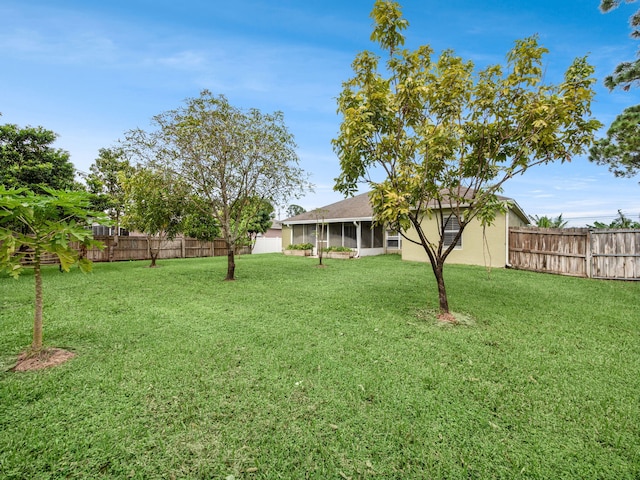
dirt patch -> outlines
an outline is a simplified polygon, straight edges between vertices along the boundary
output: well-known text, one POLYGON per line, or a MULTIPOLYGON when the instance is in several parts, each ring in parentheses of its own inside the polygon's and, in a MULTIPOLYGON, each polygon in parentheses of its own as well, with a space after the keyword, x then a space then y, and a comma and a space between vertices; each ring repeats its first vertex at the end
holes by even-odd
POLYGON ((16 365, 9 370, 13 371, 27 371, 38 370, 59 365, 69 360, 75 356, 75 353, 63 349, 55 348, 50 348, 48 349, 44 349, 36 354, 29 351, 24 352, 19 355, 16 365))

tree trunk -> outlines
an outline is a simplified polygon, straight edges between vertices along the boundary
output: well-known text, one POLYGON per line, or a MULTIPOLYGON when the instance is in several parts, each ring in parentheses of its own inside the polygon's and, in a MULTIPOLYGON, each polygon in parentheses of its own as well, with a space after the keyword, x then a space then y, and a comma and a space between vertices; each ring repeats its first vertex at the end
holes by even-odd
POLYGON ((153 252, 152 250, 150 254, 151 258, 151 263, 149 267, 150 268, 156 267, 156 261, 159 252, 153 252))
POLYGON ((38 252, 36 252, 34 260, 35 293, 35 304, 34 323, 33 334, 32 349, 34 352, 38 352, 42 349, 43 341, 43 303, 42 280, 40 261, 38 252))
POLYGON ((228 265, 227 274, 225 280, 226 281, 234 281, 235 279, 235 269, 234 252, 234 248, 228 245, 228 265))
POLYGON ((439 306, 439 313, 441 317, 445 317, 450 315, 448 301, 444 279, 443 271, 444 269, 444 263, 439 263, 432 266, 434 274, 436 278, 438 288, 439 306))

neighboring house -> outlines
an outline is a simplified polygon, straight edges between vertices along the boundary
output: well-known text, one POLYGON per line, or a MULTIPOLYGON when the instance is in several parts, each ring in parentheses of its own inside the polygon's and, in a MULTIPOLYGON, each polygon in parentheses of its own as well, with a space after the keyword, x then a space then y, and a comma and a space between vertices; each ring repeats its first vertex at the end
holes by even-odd
MULTIPOLYGON (((376 255, 387 253, 401 253, 404 260, 428 262, 428 258, 422 246, 403 239, 396 233, 378 226, 373 226, 373 210, 370 203, 368 192, 330 205, 283 220, 282 243, 283 249, 292 243, 312 243, 316 248, 330 246, 345 246, 355 249, 358 256, 376 255), (320 242, 320 223, 325 223, 324 241, 320 242)), ((528 217, 514 200, 504 197, 498 198, 508 203, 507 214, 498 214, 493 224, 484 228, 476 219, 467 225, 458 244, 447 259, 447 263, 454 263, 498 267, 503 267, 508 263, 509 227, 523 226, 529 224, 528 217)), ((436 218, 425 219, 424 231, 430 239, 438 240, 436 218)), ((445 239, 454 237, 459 227, 456 220, 453 216, 449 221, 445 233, 445 239)), ((409 240, 417 240, 415 230, 411 229, 405 234, 409 240)))

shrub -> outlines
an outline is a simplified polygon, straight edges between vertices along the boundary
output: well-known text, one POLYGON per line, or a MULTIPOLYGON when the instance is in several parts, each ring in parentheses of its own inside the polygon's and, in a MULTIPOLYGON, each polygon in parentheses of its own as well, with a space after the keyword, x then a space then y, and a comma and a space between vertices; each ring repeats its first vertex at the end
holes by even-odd
POLYGON ((330 246, 332 247, 327 247, 322 249, 323 252, 351 252, 352 250, 351 248, 342 246, 330 246))
POLYGON ((298 244, 290 244, 290 245, 286 247, 286 249, 291 250, 310 250, 314 248, 313 244, 311 243, 302 243, 298 244))

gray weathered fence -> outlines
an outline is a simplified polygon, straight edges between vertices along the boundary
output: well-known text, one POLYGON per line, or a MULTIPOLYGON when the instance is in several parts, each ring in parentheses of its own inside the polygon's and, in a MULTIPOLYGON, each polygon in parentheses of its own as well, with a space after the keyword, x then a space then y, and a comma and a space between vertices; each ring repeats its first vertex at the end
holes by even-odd
POLYGON ((519 269, 564 275, 605 279, 640 280, 640 229, 588 229, 584 228, 560 229, 552 229, 532 227, 512 227, 509 233, 509 262, 512 267, 519 269))
MULTIPOLYGON (((101 241, 104 245, 104 249, 92 248, 82 253, 87 258, 95 262, 108 262, 134 260, 147 260, 151 258, 149 241, 146 236, 94 236, 94 239, 101 241)), ((184 238, 180 237, 173 240, 163 240, 157 259, 188 258, 222 256, 226 256, 228 251, 224 240, 217 239, 213 241, 202 241, 191 238, 184 238)), ((57 257, 48 254, 42 263, 47 264, 58 264, 57 257)), ((235 253, 240 254, 252 253, 249 247, 239 247, 235 253)), ((152 242, 158 240, 152 238, 152 242)))

